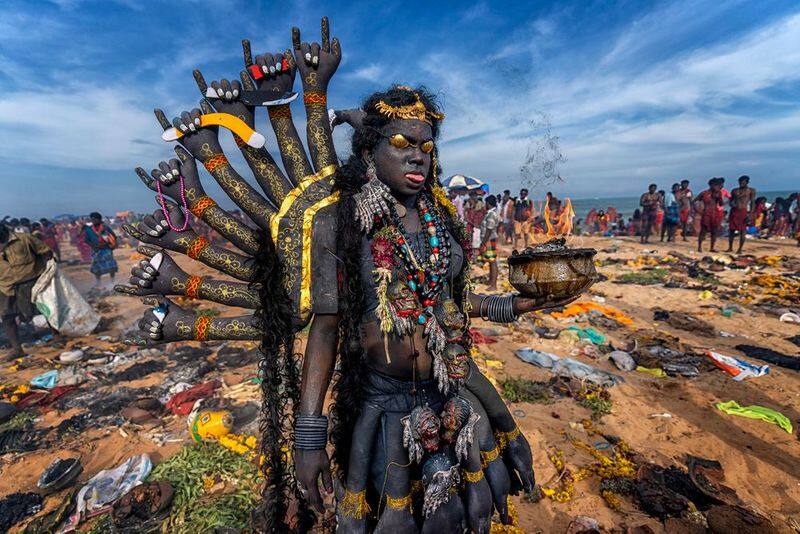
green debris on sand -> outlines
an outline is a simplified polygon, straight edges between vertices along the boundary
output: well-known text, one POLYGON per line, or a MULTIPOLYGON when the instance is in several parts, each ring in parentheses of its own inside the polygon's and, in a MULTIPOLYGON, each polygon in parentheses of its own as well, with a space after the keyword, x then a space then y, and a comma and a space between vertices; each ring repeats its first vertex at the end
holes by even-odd
POLYGON ((576 399, 581 406, 591 410, 591 420, 599 420, 603 416, 611 413, 613 404, 609 393, 607 389, 595 386, 585 385, 576 396, 576 399))
POLYGON ((551 393, 550 386, 547 382, 537 382, 526 379, 510 377, 499 381, 502 397, 512 402, 526 402, 548 404, 553 404, 553 398, 551 393))
POLYGON ((665 283, 670 273, 669 269, 663 268, 655 268, 648 270, 644 270, 633 272, 623 274, 615 280, 615 283, 645 285, 653 285, 665 283))
POLYGON ((259 488, 262 481, 256 464, 216 443, 212 442, 188 446, 155 467, 148 480, 167 480, 172 484, 175 492, 170 515, 163 525, 164 531, 182 533, 210 532, 219 527, 230 527, 236 529, 247 529, 251 512, 256 506, 259 499, 259 488))
POLYGON ((3 432, 7 430, 11 430, 24 429, 32 426, 36 419, 35 415, 27 411, 23 411, 16 414, 9 420, 1 425, 0 426, 0 432, 3 432))

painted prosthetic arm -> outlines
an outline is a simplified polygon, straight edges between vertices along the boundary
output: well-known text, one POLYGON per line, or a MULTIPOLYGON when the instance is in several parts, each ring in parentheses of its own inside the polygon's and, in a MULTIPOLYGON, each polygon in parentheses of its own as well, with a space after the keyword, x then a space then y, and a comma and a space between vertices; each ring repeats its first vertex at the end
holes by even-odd
MULTIPOLYGON (((265 86, 259 91, 245 70, 240 73, 241 82, 224 79, 213 81, 208 86, 200 70, 194 70, 194 77, 199 89, 217 112, 228 114, 238 117, 250 128, 255 129, 254 120, 255 105, 264 105, 266 100, 265 96, 274 97, 265 86)), ((280 202, 292 188, 292 184, 277 165, 265 145, 257 148, 246 143, 239 137, 234 134, 234 140, 242 153, 257 182, 273 205, 280 206, 280 202)), ((246 58, 249 54, 249 42, 246 48, 246 58)))
POLYGON ((151 346, 173 341, 242 340, 256 340, 261 338, 261 333, 257 326, 257 319, 251 315, 236 317, 214 318, 207 315, 198 315, 182 308, 164 297, 147 297, 144 302, 155 307, 144 313, 143 317, 138 323, 139 330, 126 340, 127 343, 142 346, 151 346))
MULTIPOLYGON (((196 159, 201 162, 230 198, 263 230, 269 227, 269 219, 275 212, 275 208, 235 171, 224 154, 219 143, 217 126, 203 126, 204 116, 215 113, 209 103, 204 100, 200 103, 201 109, 194 109, 189 112, 183 112, 180 117, 175 117, 170 125, 161 109, 155 111, 156 117, 166 133, 180 135, 179 140, 182 146, 196 159)), ((260 135, 246 127, 245 131, 241 133, 250 137, 260 135)), ((242 125, 240 120, 234 127, 242 125)))
POLYGON ((191 299, 205 299, 225 305, 253 309, 259 306, 259 293, 247 283, 216 280, 210 278, 190 275, 180 268, 165 251, 143 245, 137 248, 138 252, 146 256, 150 260, 141 260, 132 268, 129 285, 115 285, 116 292, 137 296, 162 295, 184 296, 191 299))
POLYGON ((297 186, 304 178, 313 174, 313 170, 292 119, 290 104, 296 95, 292 91, 297 69, 294 58, 289 50, 273 54, 268 53, 255 56, 255 63, 252 57, 249 40, 242 40, 245 66, 259 92, 273 95, 270 99, 271 104, 267 106, 268 117, 276 136, 284 169, 290 180, 297 186))
POLYGON ((186 218, 177 205, 170 203, 165 203, 169 221, 162 210, 157 210, 151 215, 146 216, 141 223, 135 223, 131 225, 123 225, 124 230, 132 237, 145 243, 184 254, 232 277, 248 282, 253 281, 255 276, 255 267, 253 258, 241 255, 211 244, 206 238, 197 234, 186 222, 186 218))
POLYGON ((329 82, 335 73, 341 60, 341 48, 338 39, 330 40, 329 22, 326 16, 321 19, 321 43, 313 43, 301 42, 300 30, 293 27, 292 34, 295 61, 302 81, 307 119, 307 139, 309 151, 315 168, 318 173, 327 167, 338 163, 333 143, 331 126, 327 108, 327 91, 329 82))
POLYGON ((205 222, 222 236, 247 254, 254 255, 258 252, 259 244, 258 232, 223 209, 205 193, 199 178, 194 158, 182 147, 176 145, 175 150, 179 159, 173 159, 168 162, 160 162, 157 169, 153 169, 149 175, 140 167, 136 167, 137 174, 144 184, 159 195, 159 204, 166 210, 163 196, 169 197, 177 204, 205 222))

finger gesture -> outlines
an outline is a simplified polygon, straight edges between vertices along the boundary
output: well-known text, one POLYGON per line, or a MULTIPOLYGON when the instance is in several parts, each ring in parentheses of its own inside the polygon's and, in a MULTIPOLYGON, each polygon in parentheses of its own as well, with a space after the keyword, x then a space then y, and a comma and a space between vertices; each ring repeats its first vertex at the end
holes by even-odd
POLYGON ((144 303, 154 307, 145 311, 142 318, 137 324, 138 329, 133 332, 131 336, 125 339, 125 343, 141 346, 151 346, 167 342, 190 339, 194 320, 194 314, 185 310, 168 299, 163 297, 149 297, 142 299, 144 303))
POLYGON ((202 160, 201 156, 205 153, 220 152, 217 126, 201 127, 201 118, 203 114, 213 113, 214 109, 204 98, 200 103, 200 108, 195 108, 190 111, 185 111, 173 118, 171 124, 167 119, 163 111, 159 109, 154 110, 155 115, 162 128, 166 130, 173 127, 183 134, 179 141, 193 157, 202 160))
POLYGON ((208 85, 200 70, 194 69, 193 75, 200 92, 217 112, 230 114, 238 117, 244 121, 249 127, 254 128, 254 108, 244 103, 241 98, 243 90, 253 91, 256 87, 245 71, 240 72, 241 82, 236 80, 230 81, 224 78, 218 81, 214 80, 208 85))
POLYGON ((294 53, 294 57, 300 73, 304 90, 326 90, 329 82, 336 71, 341 60, 341 48, 340 43, 336 37, 331 42, 328 18, 323 17, 321 21, 321 43, 314 42, 309 43, 301 41, 301 36, 299 28, 292 28, 292 38, 294 53))
MULTIPOLYGON (((289 50, 279 52, 257 55, 254 62, 252 55, 249 40, 242 40, 244 60, 247 74, 249 74, 248 80, 252 79, 251 84, 255 84, 255 88, 245 89, 250 90, 256 89, 274 94, 274 99, 278 99, 292 91, 296 72, 296 66, 294 58, 289 50)), ((242 79, 244 84, 245 77, 244 73, 242 79)))
POLYGON ((136 250, 150 259, 140 260, 131 270, 131 276, 129 280, 129 285, 116 285, 114 290, 120 293, 139 296, 154 295, 180 294, 184 288, 188 276, 167 253, 161 250, 146 246, 140 246, 136 250))

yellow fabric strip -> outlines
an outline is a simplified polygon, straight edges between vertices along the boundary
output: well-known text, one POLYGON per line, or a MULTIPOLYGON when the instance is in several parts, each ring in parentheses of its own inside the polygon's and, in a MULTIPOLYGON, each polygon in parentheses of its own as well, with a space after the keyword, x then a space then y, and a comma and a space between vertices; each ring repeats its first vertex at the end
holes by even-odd
POLYGON ((301 267, 302 272, 301 279, 300 304, 300 315, 302 320, 306 320, 309 316, 311 309, 311 277, 312 239, 313 221, 314 217, 318 211, 338 201, 340 197, 339 190, 331 195, 314 204, 306 210, 303 216, 302 262, 301 267))
POLYGON ((303 178, 297 186, 288 193, 282 202, 278 213, 271 218, 270 223, 270 228, 272 236, 274 242, 277 242, 280 220, 284 217, 298 197, 310 186, 319 181, 332 175, 336 170, 336 165, 329 165, 320 170, 319 172, 303 178))

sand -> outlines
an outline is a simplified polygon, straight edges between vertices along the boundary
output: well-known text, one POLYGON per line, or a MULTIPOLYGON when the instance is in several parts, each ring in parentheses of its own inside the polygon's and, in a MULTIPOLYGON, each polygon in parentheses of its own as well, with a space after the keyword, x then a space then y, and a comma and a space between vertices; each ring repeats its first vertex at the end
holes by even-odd
MULTIPOLYGON (((764 422, 726 415, 713 407, 716 402, 735 400, 742 405, 756 404, 776 409, 800 427, 800 373, 774 366, 768 375, 737 383, 722 371, 704 372, 697 378, 658 378, 638 372, 620 372, 604 357, 594 361, 579 355, 578 359, 624 377, 625 382, 610 389, 613 410, 595 425, 604 433, 620 436, 634 450, 659 465, 683 465, 687 453, 721 461, 727 485, 735 489, 741 498, 759 510, 800 521, 800 443, 797 437, 764 422)), ((598 268, 610 280, 597 283, 582 300, 600 297, 609 305, 633 317, 634 325, 604 332, 615 346, 625 346, 625 338, 636 329, 653 329, 678 336, 687 346, 742 357, 734 347, 741 343, 763 346, 794 356, 800 351, 786 338, 800 333, 800 327, 742 305, 743 312, 726 319, 716 307, 729 303, 716 297, 700 301, 699 290, 616 284, 611 280, 623 273, 638 270, 621 264, 598 268), (653 307, 691 313, 734 337, 706 337, 653 321, 653 307)), ((147 452, 156 464, 190 442, 184 417, 168 416, 159 427, 131 425, 91 429, 59 443, 54 449, 0 456, 0 497, 15 491, 34 491, 37 479, 45 467, 56 457, 80 457, 85 466, 80 481, 85 481, 97 471, 116 466, 131 455, 147 452), (175 441, 159 444, 149 437, 152 430, 168 433, 175 441)), ((548 404, 513 403, 509 406, 531 445, 537 482, 550 484, 556 472, 547 455, 554 447, 563 451, 566 464, 575 470, 589 461, 590 457, 570 444, 569 435, 588 443, 596 442, 575 424, 589 417, 590 411, 567 397, 548 404)), ((522 527, 527 532, 564 532, 571 519, 581 514, 595 518, 606 528, 648 524, 656 532, 665 531, 661 523, 643 513, 631 502, 624 500, 621 513, 611 510, 600 496, 596 479, 577 482, 574 498, 564 504, 545 499, 537 504, 515 500, 522 527)), ((54 366, 51 362, 63 350, 86 345, 116 351, 128 350, 117 343, 97 340, 100 335, 117 336, 140 316, 145 307, 135 298, 113 295, 100 298, 109 329, 84 338, 67 340, 62 347, 39 345, 29 348, 31 367, 9 372, 9 363, 0 364, 1 383, 23 383, 54 366)), ((565 341, 540 339, 532 330, 533 316, 506 330, 502 328, 495 344, 477 346, 485 357, 497 361, 490 370, 496 380, 509 376, 540 380, 550 379, 550 372, 519 360, 513 352, 520 347, 531 347, 567 357, 574 347, 565 341)), ((598 253, 597 259, 618 258, 633 259, 647 251, 656 258, 672 250, 699 259, 694 242, 640 245, 634 238, 604 238, 574 237, 571 244, 615 251, 598 253)), ((800 256, 792 241, 748 241, 746 252, 757 256, 778 255, 800 256)), ((85 292, 94 282, 86 266, 68 266, 65 273, 85 292)), ((38 417, 36 428, 52 427, 78 411, 52 411, 38 417)), ((734 287, 753 275, 737 269, 717 273, 726 288, 734 287)), ((137 256, 130 248, 117 251, 123 282, 137 256)), ((234 385, 257 370, 253 365, 222 374, 225 384, 234 385)), ((140 388, 163 382, 165 373, 156 373, 123 386, 140 388)), ((546 325, 563 327, 571 324, 542 313, 535 316, 546 325)), ((81 388, 96 388, 98 395, 109 394, 116 386, 85 383, 81 388)), ((46 501, 47 510, 58 505, 58 493, 46 501)), ((197 263, 182 259, 181 264, 196 270, 197 263)), ((477 319, 474 328, 493 327, 477 319)), ((501 286, 505 279, 505 267, 501 267, 501 286)), ((762 272, 778 273, 781 269, 769 268, 762 272)), ((478 277, 486 271, 475 267, 478 277)), ((501 258, 511 251, 505 246, 501 258)))

